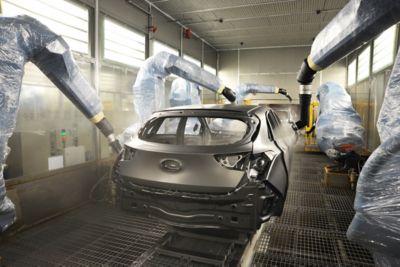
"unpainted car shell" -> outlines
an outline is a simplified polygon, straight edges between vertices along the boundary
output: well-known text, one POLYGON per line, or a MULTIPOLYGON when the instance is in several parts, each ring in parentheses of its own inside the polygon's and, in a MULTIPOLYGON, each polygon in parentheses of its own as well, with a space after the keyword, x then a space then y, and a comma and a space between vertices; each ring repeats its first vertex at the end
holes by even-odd
POLYGON ((287 191, 290 168, 291 147, 294 143, 295 137, 294 131, 286 136, 277 136, 277 132, 273 128, 270 121, 277 118, 271 109, 266 106, 209 105, 176 108, 155 113, 150 120, 161 117, 180 116, 213 116, 231 118, 241 118, 250 122, 248 135, 235 145, 201 146, 191 146, 163 144, 144 141, 139 138, 125 144, 125 151, 135 150, 133 159, 125 160, 123 154, 114 167, 113 176, 118 185, 122 208, 156 217, 170 225, 188 228, 211 228, 234 229, 240 231, 251 232, 257 230, 263 222, 267 221, 271 216, 281 214, 287 191), (252 158, 263 157, 269 160, 267 169, 256 179, 250 179, 246 171, 231 170, 224 168, 214 159, 214 155, 242 153, 251 153, 252 158), (184 163, 183 171, 169 173, 159 168, 160 163, 169 159, 184 163))

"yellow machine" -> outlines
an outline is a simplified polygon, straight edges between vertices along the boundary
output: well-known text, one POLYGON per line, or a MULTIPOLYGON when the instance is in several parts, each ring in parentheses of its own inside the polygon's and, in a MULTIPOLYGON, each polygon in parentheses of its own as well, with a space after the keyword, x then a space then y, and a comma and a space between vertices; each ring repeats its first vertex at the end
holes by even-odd
POLYGON ((252 100, 250 99, 244 99, 243 102, 244 105, 251 105, 252 104, 252 100))
POLYGON ((305 129, 306 131, 304 140, 305 142, 305 151, 318 151, 317 147, 316 146, 316 133, 314 125, 315 125, 318 115, 318 110, 319 102, 317 101, 312 101, 309 108, 310 108, 308 124, 305 129))

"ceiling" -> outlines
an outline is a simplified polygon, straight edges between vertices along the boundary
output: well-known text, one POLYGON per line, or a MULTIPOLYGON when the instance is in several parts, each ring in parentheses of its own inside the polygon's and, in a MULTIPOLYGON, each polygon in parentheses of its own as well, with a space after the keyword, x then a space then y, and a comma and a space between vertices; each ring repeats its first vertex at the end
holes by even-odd
POLYGON ((190 28, 201 37, 218 49, 229 49, 274 46, 299 46, 310 45, 313 39, 318 33, 337 13, 349 0, 149 0, 156 6, 172 16, 175 20, 190 28))

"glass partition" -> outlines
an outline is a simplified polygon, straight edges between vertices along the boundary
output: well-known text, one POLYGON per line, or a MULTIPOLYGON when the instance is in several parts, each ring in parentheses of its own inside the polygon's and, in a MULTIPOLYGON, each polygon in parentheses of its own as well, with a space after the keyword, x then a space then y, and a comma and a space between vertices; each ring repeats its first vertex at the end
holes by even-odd
MULTIPOLYGON (((137 70, 116 66, 103 64, 100 70, 100 95, 104 108, 104 112, 106 116, 112 124, 117 135, 121 134, 128 127, 138 121, 138 118, 135 113, 133 103, 133 98, 132 85, 136 78, 137 70)), ((113 154, 105 139, 106 138, 101 138, 101 158, 111 157, 113 154)))
MULTIPOLYGON (((15 131, 8 144, 11 150, 6 162, 5 175, 7 179, 15 177, 38 174, 95 160, 96 156, 95 137, 95 130, 92 124, 56 87, 36 66, 27 62, 20 97, 20 103, 15 131)), ((88 81, 92 80, 92 72, 93 66, 89 57, 89 7, 64 0, 44 1, 38 0, 4 0, 3 5, 3 16, 29 15, 37 19, 55 32, 63 36, 73 51, 80 53, 74 55, 83 74, 88 81)))

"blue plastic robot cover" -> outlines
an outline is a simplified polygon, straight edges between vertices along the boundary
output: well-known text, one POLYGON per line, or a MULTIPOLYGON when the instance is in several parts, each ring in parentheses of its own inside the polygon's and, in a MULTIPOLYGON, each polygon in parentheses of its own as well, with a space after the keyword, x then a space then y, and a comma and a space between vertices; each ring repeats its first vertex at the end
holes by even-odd
POLYGON ((317 97, 320 103, 318 118, 316 124, 316 141, 321 151, 323 151, 329 157, 333 159, 343 156, 352 151, 356 151, 362 148, 364 141, 364 129, 362 125, 361 119, 357 112, 353 108, 350 95, 346 91, 346 90, 336 83, 329 82, 320 86, 317 93, 317 97))
POLYGON ((377 149, 375 149, 365 164, 360 174, 357 186, 354 207, 356 214, 348 230, 347 234, 348 238, 361 244, 372 252, 377 266, 400 266, 400 219, 400 53, 398 53, 386 90, 384 100, 382 105, 377 123, 377 127, 379 134, 381 143, 377 149))
POLYGON ((236 92, 236 100, 238 104, 242 103, 245 98, 248 94, 254 94, 258 93, 269 94, 278 94, 279 92, 279 87, 278 87, 271 85, 263 85, 252 83, 244 83, 246 84, 241 84, 237 87, 236 92))
MULTIPOLYGON (((154 112, 166 108, 165 103, 166 96, 165 83, 165 78, 172 74, 174 74, 205 89, 210 90, 220 95, 225 87, 220 79, 216 76, 206 71, 200 67, 178 56, 165 52, 160 52, 146 59, 139 71, 132 89, 134 98, 134 109, 139 118, 139 122, 132 125, 125 129, 121 137, 123 143, 129 140, 135 136, 144 122, 149 119, 154 112)), ((183 95, 177 95, 177 100, 183 95)), ((197 91, 194 90, 190 92, 192 94, 197 91)), ((197 101, 201 98, 196 97, 197 101)), ((184 101, 188 101, 187 97, 184 101)))
POLYGON ((27 16, 19 16, 15 17, 0 17, 0 129, 0 232, 6 230, 15 220, 15 209, 14 205, 6 195, 5 182, 3 176, 3 168, 8 154, 10 150, 7 143, 15 128, 19 103, 19 99, 25 63, 31 61, 66 95, 85 116, 91 119, 104 118, 101 102, 96 92, 83 77, 78 67, 74 61, 72 54, 66 42, 59 36, 50 30, 44 25, 32 18, 27 16))
POLYGON ((179 106, 192 105, 196 105, 201 104, 201 90, 202 90, 200 86, 192 82, 190 82, 182 78, 176 78, 172 83, 171 88, 170 95, 169 99, 171 107, 179 106))
POLYGON ((317 69, 323 69, 329 66, 347 54, 347 53, 356 49, 362 44, 370 40, 383 31, 382 28, 388 28, 398 22, 400 11, 400 1, 396 0, 350 0, 323 29, 318 34, 313 42, 308 62, 309 66, 313 66, 317 69))
POLYGON ((134 105, 135 110, 139 117, 140 121, 139 123, 142 124, 151 116, 154 111, 165 108, 165 78, 171 74, 174 74, 196 84, 214 92, 219 93, 225 87, 220 79, 216 76, 206 71, 200 67, 178 56, 165 52, 160 52, 146 60, 140 69, 133 87, 134 105))

